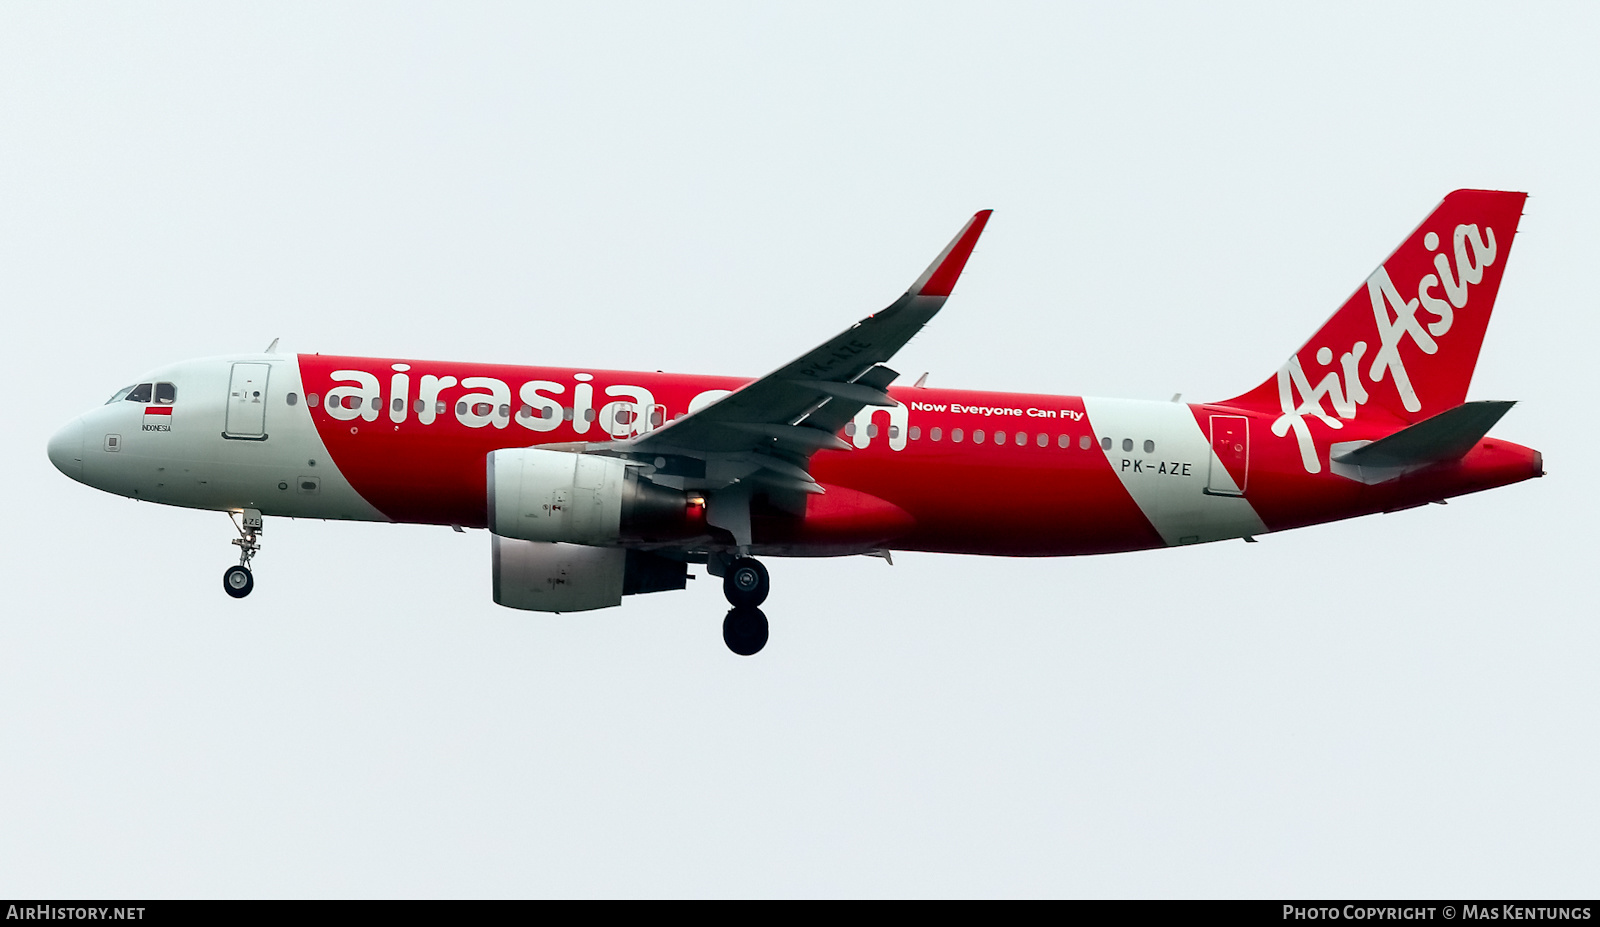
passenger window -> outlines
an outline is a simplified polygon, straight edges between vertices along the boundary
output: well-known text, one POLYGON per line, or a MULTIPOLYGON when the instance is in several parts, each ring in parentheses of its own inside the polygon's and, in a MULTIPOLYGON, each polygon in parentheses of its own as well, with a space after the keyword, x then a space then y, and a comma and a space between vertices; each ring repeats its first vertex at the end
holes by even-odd
POLYGON ((416 399, 413 405, 413 408, 416 413, 420 415, 426 410, 426 401, 421 399, 416 399))
POLYGON ((585 408, 583 418, 587 422, 593 422, 596 417, 596 413, 594 409, 590 408, 585 408))
POLYGON ((140 403, 150 403, 152 396, 153 384, 149 383, 142 383, 135 386, 126 398, 128 401, 140 403))
POLYGON ((877 423, 869 423, 867 427, 867 436, 869 439, 876 438, 879 433, 879 429, 877 423))
POLYGON ((1125 452, 1131 452, 1133 448, 1133 440, 1130 438, 1125 438, 1122 442, 1122 450, 1125 452))
POLYGON ((972 434, 972 439, 975 444, 982 444, 985 440, 985 431, 982 429, 975 429, 972 434))
POLYGON ((129 386, 118 391, 108 400, 106 404, 110 404, 116 402, 125 400, 132 392, 137 387, 133 386, 129 386))
POLYGON ((175 401, 175 388, 174 384, 166 382, 159 382, 155 384, 155 402, 159 404, 173 404, 175 401))
POLYGON ((854 437, 857 429, 855 422, 849 422, 844 427, 844 434, 848 437, 854 437))
POLYGON ((909 426, 909 438, 914 441, 919 440, 921 436, 920 427, 918 426, 909 426))
MULTIPOLYGON (((381 410, 382 402, 380 397, 375 396, 371 398, 370 403, 369 403, 371 410, 376 411, 381 410)), ((359 405, 359 399, 358 401, 358 407, 359 405)))
POLYGON ((1143 449, 1145 453, 1153 453, 1155 448, 1154 440, 1146 440, 1143 444, 1143 449))
POLYGON ((563 407, 562 412, 563 420, 569 422, 573 421, 574 417, 574 411, 572 407, 563 407))
POLYGON ((1079 444, 1081 450, 1088 450, 1091 445, 1091 437, 1087 434, 1080 437, 1079 444))
POLYGON ((510 417, 510 408, 509 404, 502 404, 499 408, 499 417, 506 418, 510 417))
POLYGON ((458 401, 456 408, 456 415, 465 415, 467 411, 467 404, 463 401, 458 401))
POLYGON ((1101 440, 1102 449, 1107 451, 1111 450, 1113 446, 1112 438, 1106 437, 1101 440))
POLYGON ((1048 435, 1044 433, 1038 433, 1036 441, 1037 445, 1042 448, 1048 446, 1048 435))
POLYGON ((307 403, 309 407, 314 408, 318 407, 320 403, 320 395, 314 392, 307 395, 307 403))
POLYGON ((891 440, 899 438, 899 430, 898 426, 890 425, 888 431, 888 436, 891 440))
POLYGON ((1069 448, 1071 443, 1070 436, 1063 434, 1058 437, 1058 446, 1063 449, 1069 448))
POLYGON ((447 405, 445 401, 441 400, 437 400, 435 404, 435 415, 444 415, 447 411, 447 405))
POLYGON ((942 437, 942 429, 936 425, 930 431, 930 437, 932 441, 939 442, 942 437))
POLYGON ((290 392, 286 394, 286 404, 291 407, 297 405, 298 401, 298 394, 294 392, 290 392))
POLYGON ((951 440, 955 443, 961 443, 963 439, 963 429, 959 428, 954 428, 951 433, 951 440))
MULTIPOLYGON (((1018 446, 1026 446, 1027 442, 1027 434, 1024 432, 1018 431, 1015 436, 1015 441, 1018 446)), ((1044 442, 1041 434, 1041 446, 1044 442)))

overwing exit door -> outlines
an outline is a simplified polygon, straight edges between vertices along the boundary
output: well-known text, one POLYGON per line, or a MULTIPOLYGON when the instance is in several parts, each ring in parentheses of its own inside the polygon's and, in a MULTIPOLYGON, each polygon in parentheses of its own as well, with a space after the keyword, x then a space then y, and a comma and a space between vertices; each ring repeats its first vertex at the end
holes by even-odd
POLYGON ((265 440, 267 436, 264 426, 268 377, 271 365, 263 363, 234 363, 232 367, 228 395, 224 437, 251 440, 265 440))

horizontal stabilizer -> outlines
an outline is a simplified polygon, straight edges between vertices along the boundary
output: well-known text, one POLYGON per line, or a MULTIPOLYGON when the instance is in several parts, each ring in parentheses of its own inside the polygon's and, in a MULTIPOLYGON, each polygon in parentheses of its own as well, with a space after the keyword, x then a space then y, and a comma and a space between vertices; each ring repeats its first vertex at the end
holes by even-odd
POLYGON ((1463 404, 1400 430, 1379 440, 1332 456, 1333 463, 1365 468, 1409 468, 1458 459, 1466 455, 1504 415, 1515 403, 1510 401, 1477 401, 1463 404))

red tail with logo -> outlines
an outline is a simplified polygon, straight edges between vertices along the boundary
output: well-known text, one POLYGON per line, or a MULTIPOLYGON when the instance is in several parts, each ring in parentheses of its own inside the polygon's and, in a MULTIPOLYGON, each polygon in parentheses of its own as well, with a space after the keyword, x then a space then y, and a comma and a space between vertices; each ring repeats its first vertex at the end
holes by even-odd
POLYGON ((1525 193, 1459 190, 1448 195, 1436 209, 1279 371, 1253 390, 1223 404, 1281 413, 1279 433, 1305 430, 1307 417, 1338 429, 1340 420, 1355 419, 1363 408, 1409 424, 1462 404, 1466 396, 1526 197, 1525 193))

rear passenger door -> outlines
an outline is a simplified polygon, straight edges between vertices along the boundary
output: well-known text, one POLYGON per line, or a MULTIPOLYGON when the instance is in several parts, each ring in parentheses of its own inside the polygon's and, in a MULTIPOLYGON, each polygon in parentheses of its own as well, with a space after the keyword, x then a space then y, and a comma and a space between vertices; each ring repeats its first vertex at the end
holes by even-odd
POLYGON ((1248 474, 1249 443, 1248 420, 1245 416, 1227 415, 1212 415, 1210 419, 1212 456, 1206 492, 1213 495, 1242 496, 1245 492, 1248 474))

